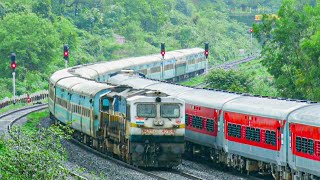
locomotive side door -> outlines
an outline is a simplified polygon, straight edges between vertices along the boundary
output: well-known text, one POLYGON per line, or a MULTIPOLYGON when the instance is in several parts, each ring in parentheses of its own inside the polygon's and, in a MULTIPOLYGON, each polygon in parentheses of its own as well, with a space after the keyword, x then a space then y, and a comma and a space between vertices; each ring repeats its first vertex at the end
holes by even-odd
POLYGON ((101 127, 103 127, 104 131, 104 132, 103 136, 106 137, 107 135, 107 127, 109 123, 110 119, 110 113, 112 109, 112 98, 111 98, 107 96, 110 92, 103 94, 100 96, 99 109, 100 107, 99 112, 100 110, 99 116, 101 127))

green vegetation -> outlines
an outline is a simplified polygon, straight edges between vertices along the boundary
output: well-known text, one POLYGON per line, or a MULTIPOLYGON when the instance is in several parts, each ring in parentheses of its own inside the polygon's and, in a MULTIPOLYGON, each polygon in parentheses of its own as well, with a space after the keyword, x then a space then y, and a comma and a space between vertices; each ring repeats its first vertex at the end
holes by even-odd
POLYGON ((197 76, 193 78, 190 79, 190 80, 179 83, 186 86, 195 86, 204 82, 205 78, 205 76, 200 75, 202 76, 197 76))
POLYGON ((26 106, 26 104, 24 103, 19 104, 21 103, 18 103, 18 104, 6 106, 6 107, 0 109, 0 114, 2 114, 8 111, 21 108, 22 107, 26 106))
POLYGON ((3 179, 65 179, 69 176, 67 170, 61 168, 64 164, 66 160, 66 152, 61 144, 61 140, 71 138, 64 132, 72 132, 69 128, 58 126, 52 126, 48 129, 39 127, 40 120, 44 118, 48 117, 48 110, 45 111, 33 113, 27 116, 27 121, 23 127, 13 127, 12 132, 12 138, 4 138, 4 136, 0 137, 0 178, 3 179))
MULTIPOLYGON (((63 43, 70 45, 70 66, 86 63, 109 60, 155 53, 159 53, 159 42, 166 42, 167 51, 184 48, 202 47, 205 41, 210 42, 211 49, 210 62, 228 60, 239 56, 239 49, 251 50, 250 40, 247 26, 229 18, 227 13, 222 9, 228 5, 221 1, 213 2, 209 0, 196 1, 184 0, 169 0, 161 1, 139 0, 134 1, 122 0, 113 1, 105 0, 90 0, 86 1, 72 0, 57 1, 49 0, 2 0, 0 4, 0 59, 0 67, 2 74, 0 79, 1 99, 6 96, 11 98, 12 90, 12 85, 9 54, 14 51, 17 55, 17 94, 29 93, 48 88, 47 81, 50 74, 55 71, 64 67, 64 62, 62 56, 63 43), (124 44, 117 42, 116 34, 122 36, 125 40, 124 44)), ((256 41, 254 47, 257 47, 256 41)))
POLYGON ((242 72, 248 75, 251 79, 250 89, 249 93, 254 94, 265 96, 270 96, 275 97, 279 96, 278 92, 274 84, 274 80, 272 76, 267 72, 267 68, 262 65, 261 60, 255 60, 253 61, 239 65, 238 71, 242 72))
POLYGON ((27 116, 27 121, 24 125, 23 127, 22 125, 22 129, 28 132, 28 131, 31 132, 35 132, 39 130, 39 126, 37 125, 39 125, 41 120, 45 118, 48 118, 49 114, 49 111, 47 110, 43 111, 34 113, 31 113, 31 114, 27 116))
POLYGON ((285 0, 279 11, 278 16, 280 18, 272 18, 265 15, 262 22, 254 27, 256 36, 263 46, 262 53, 262 64, 266 67, 268 71, 274 78, 276 86, 281 96, 290 98, 307 99, 318 101, 320 100, 320 74, 319 70, 320 66, 319 62, 320 30, 319 22, 320 12, 319 6, 309 6, 314 5, 314 1, 285 0))
POLYGON ((250 88, 252 80, 252 78, 250 78, 248 74, 238 71, 233 70, 215 69, 210 72, 206 77, 205 81, 208 85, 209 88, 224 90, 226 90, 236 92, 240 92, 244 93, 246 92, 250 92, 250 88))
POLYGON ((1 179, 64 179, 68 176, 68 172, 60 168, 66 160, 66 153, 61 144, 61 140, 65 138, 64 131, 58 127, 53 126, 47 129, 43 128, 36 130, 33 127, 33 131, 28 131, 23 128, 15 127, 12 130, 12 138, 5 139, 3 135, 0 139, 0 171, 1 179))

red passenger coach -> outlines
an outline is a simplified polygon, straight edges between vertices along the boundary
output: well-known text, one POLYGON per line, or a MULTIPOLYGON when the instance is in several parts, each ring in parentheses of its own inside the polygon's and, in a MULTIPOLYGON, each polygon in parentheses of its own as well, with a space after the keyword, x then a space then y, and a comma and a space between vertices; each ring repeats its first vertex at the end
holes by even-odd
POLYGON ((186 112, 185 116, 186 120, 186 129, 192 131, 213 136, 217 136, 218 126, 218 117, 219 111, 215 109, 211 108, 204 107, 192 105, 190 104, 186 104, 186 112))
POLYGON ((288 118, 289 128, 288 135, 289 139, 288 148, 288 163, 293 173, 294 179, 318 179, 313 177, 315 176, 320 177, 320 120, 320 107, 320 104, 310 105, 299 109, 290 114, 288 118))
POLYGON ((316 127, 307 125, 299 124, 290 124, 290 128, 292 147, 292 152, 294 155, 314 160, 319 161, 320 161, 320 127, 316 127))
POLYGON ((270 118, 249 115, 237 113, 229 112, 224 112, 225 124, 225 136, 227 140, 259 147, 279 151, 281 147, 281 140, 283 141, 283 137, 281 138, 281 133, 285 125, 286 120, 278 120, 270 118))

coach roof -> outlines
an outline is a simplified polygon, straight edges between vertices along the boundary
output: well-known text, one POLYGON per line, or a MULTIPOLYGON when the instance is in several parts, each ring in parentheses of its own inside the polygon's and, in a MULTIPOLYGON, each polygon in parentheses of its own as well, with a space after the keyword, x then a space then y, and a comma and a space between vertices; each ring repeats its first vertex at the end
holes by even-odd
POLYGON ((288 121, 291 122, 303 124, 308 125, 316 126, 320 127, 320 104, 314 104, 316 105, 312 105, 304 107, 293 112, 289 115, 288 121))
POLYGON ((227 103, 226 104, 223 109, 225 111, 236 112, 245 114, 254 115, 282 120, 285 120, 289 114, 291 112, 299 108, 307 105, 307 103, 294 101, 284 100, 273 99, 267 98, 244 96, 244 97, 237 99, 235 99, 227 103))

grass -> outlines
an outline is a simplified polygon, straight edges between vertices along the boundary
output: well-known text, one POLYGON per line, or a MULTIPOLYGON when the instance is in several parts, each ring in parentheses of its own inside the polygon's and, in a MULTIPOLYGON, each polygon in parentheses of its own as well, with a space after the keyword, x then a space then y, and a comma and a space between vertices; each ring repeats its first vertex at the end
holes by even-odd
POLYGON ((18 104, 12 105, 7 106, 1 109, 0 110, 0 114, 2 114, 6 112, 11 110, 18 109, 27 105, 28 104, 23 103, 22 104, 18 104))
POLYGON ((188 81, 181 82, 180 84, 187 86, 195 86, 203 82, 204 82, 205 78, 205 77, 204 75, 201 75, 197 76, 193 78, 192 78, 188 81))
POLYGON ((49 112, 48 110, 44 110, 46 111, 36 112, 32 113, 27 116, 27 122, 23 125, 25 126, 22 126, 23 129, 30 132, 34 132, 38 130, 38 126, 41 120, 48 117, 49 116, 49 112))

